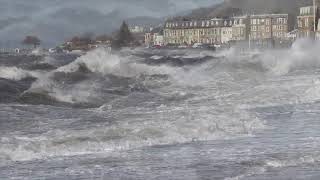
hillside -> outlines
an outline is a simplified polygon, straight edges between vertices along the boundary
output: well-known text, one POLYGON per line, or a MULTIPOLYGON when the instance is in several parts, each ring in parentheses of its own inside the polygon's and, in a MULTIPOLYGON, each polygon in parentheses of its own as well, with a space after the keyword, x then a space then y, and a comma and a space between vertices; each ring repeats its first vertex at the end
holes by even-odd
POLYGON ((312 0, 225 0, 225 2, 211 7, 205 8, 197 9, 193 11, 187 16, 192 18, 209 17, 220 17, 236 15, 243 14, 274 13, 287 13, 293 16, 297 15, 299 7, 312 4, 312 0))

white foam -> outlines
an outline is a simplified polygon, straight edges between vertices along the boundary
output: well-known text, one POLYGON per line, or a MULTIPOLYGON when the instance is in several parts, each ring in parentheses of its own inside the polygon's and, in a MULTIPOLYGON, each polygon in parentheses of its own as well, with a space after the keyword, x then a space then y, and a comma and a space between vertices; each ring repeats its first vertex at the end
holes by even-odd
POLYGON ((142 74, 164 74, 168 71, 162 71, 166 69, 164 66, 160 67, 154 67, 143 64, 137 63, 136 59, 132 56, 122 56, 117 54, 113 54, 103 49, 97 49, 86 54, 87 55, 82 56, 75 61, 70 64, 57 69, 58 72, 75 72, 78 68, 80 64, 85 64, 92 72, 99 73, 103 75, 110 74, 126 77, 131 77, 136 76, 142 74))
MULTIPOLYGON (((261 105, 286 104, 293 102, 295 97, 303 97, 304 93, 312 86, 317 86, 318 82, 310 83, 304 79, 290 78, 285 76, 292 70, 317 65, 318 58, 315 54, 311 56, 307 55, 317 52, 315 48, 305 49, 297 43, 292 49, 286 50, 261 52, 242 56, 233 50, 223 52, 226 60, 223 68, 218 67, 214 70, 215 64, 210 62, 187 69, 163 65, 155 67, 139 63, 131 56, 124 56, 116 54, 111 54, 105 50, 99 49, 92 51, 66 66, 59 68, 57 72, 73 72, 78 70, 80 64, 84 63, 91 71, 102 75, 113 74, 118 76, 133 77, 142 74, 169 74, 174 84, 172 86, 163 88, 163 92, 169 92, 176 96, 184 96, 190 92, 197 94, 197 98, 191 99, 197 103, 201 102, 203 104, 194 106, 186 104, 171 106, 166 104, 156 109, 148 109, 131 107, 113 110, 112 104, 107 104, 98 109, 95 113, 103 113, 107 116, 114 112, 118 117, 124 114, 129 116, 121 117, 121 121, 112 126, 76 131, 69 130, 63 131, 54 130, 45 134, 41 141, 17 138, 12 141, 18 141, 19 147, 3 147, 0 151, 8 157, 14 160, 23 160, 22 154, 26 154, 29 159, 57 156, 64 156, 95 153, 111 153, 116 151, 155 145, 162 145, 188 142, 193 141, 205 141, 223 138, 238 137, 244 135, 252 135, 255 131, 265 127, 263 122, 247 109, 261 105), (253 69, 254 72, 233 68, 234 63, 241 63, 242 59, 248 62, 260 63, 266 69, 268 73, 253 69), (194 91, 190 90, 191 86, 202 87, 194 91), (30 146, 40 147, 30 150, 30 146), (204 104, 211 98, 211 103, 204 104)), ((87 82, 77 85, 70 89, 64 89, 50 81, 50 74, 46 77, 42 77, 33 85, 33 89, 49 90, 50 94, 60 100, 70 102, 85 101, 95 92, 95 88, 90 89, 87 82)), ((276 160, 272 160, 265 163, 267 167, 281 167, 292 162, 280 162, 276 160)), ((318 95, 309 91, 310 99, 314 100, 318 95)))
POLYGON ((0 67, 0 77, 3 78, 13 80, 20 80, 25 78, 34 76, 37 73, 35 73, 28 71, 15 67, 2 67, 4 66, 0 67))
POLYGON ((150 58, 155 60, 159 60, 163 58, 163 56, 153 55, 155 56, 150 57, 150 58))
MULTIPOLYGON (((153 110, 140 108, 140 110, 134 109, 130 110, 129 108, 122 111, 131 114, 144 114, 144 120, 132 118, 132 116, 128 116, 129 119, 123 119, 115 125, 89 128, 82 130, 52 130, 38 137, 23 137, 19 136, 2 138, 1 143, 0 153, 9 160, 22 161, 47 158, 61 156, 70 156, 101 153, 106 154, 124 150, 156 145, 163 145, 185 143, 193 141, 205 141, 224 138, 232 138, 241 135, 249 135, 254 131, 263 127, 263 125, 257 118, 250 115, 244 110, 240 110, 234 111, 234 114, 222 114, 214 108, 206 107, 201 107, 197 108, 189 106, 176 108, 163 106, 162 109, 157 109, 153 110), (147 119, 147 117, 151 115, 152 119, 147 119)), ((108 112, 102 112, 98 109, 96 113, 113 113, 111 108, 108 112)), ((123 114, 117 110, 117 113, 123 114)))

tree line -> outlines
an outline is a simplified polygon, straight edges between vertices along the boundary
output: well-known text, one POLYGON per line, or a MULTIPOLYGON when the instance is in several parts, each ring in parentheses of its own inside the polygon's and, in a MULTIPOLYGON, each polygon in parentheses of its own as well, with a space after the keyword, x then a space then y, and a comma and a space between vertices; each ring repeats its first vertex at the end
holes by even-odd
MULTIPOLYGON (((81 48, 86 49, 89 44, 93 44, 99 42, 108 42, 110 43, 112 48, 117 49, 124 47, 132 46, 136 46, 140 45, 138 41, 136 41, 132 33, 131 33, 127 24, 124 20, 118 31, 115 32, 114 35, 109 35, 105 34, 96 36, 95 37, 93 33, 86 33, 80 36, 76 36, 72 37, 70 41, 72 45, 81 48)), ((23 45, 27 45, 32 46, 35 48, 39 46, 41 42, 40 38, 36 36, 26 36, 22 42, 23 45)), ((67 50, 72 48, 71 45, 65 45, 67 50)))

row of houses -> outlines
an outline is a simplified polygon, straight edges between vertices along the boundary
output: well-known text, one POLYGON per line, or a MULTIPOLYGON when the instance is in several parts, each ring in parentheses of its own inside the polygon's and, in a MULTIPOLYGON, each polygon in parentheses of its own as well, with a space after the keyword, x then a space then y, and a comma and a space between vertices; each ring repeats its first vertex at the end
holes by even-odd
POLYGON ((184 21, 167 21, 164 28, 164 44, 178 44, 191 45, 195 43, 212 44, 229 44, 235 42, 251 40, 252 42, 257 41, 263 41, 268 40, 283 41, 287 39, 287 34, 289 31, 289 14, 264 14, 262 15, 249 15, 226 18, 219 18, 184 21))
POLYGON ((299 15, 297 18, 297 38, 315 38, 319 40, 320 38, 320 25, 319 21, 320 15, 320 3, 319 1, 315 1, 317 2, 315 6, 312 6, 302 7, 301 6, 299 15))
POLYGON ((316 38, 320 39, 320 25, 319 20, 320 16, 320 0, 316 0, 316 4, 311 6, 301 7, 296 20, 287 14, 269 14, 247 15, 223 18, 198 19, 190 20, 183 19, 177 20, 166 20, 162 33, 156 32, 145 33, 145 42, 147 46, 154 45, 181 45, 190 46, 196 43, 215 45, 231 45, 245 43, 249 45, 266 47, 267 46, 286 46, 288 45, 298 38, 316 38))

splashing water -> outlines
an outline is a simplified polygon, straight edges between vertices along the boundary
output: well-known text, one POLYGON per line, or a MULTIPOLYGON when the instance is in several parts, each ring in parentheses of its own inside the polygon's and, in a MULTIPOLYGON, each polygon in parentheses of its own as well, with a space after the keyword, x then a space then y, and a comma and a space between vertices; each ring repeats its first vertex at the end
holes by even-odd
POLYGON ((191 50, 172 51, 168 50, 125 50, 115 53, 111 53, 99 48, 67 63, 60 63, 53 57, 46 57, 39 61, 55 65, 55 69, 28 70, 18 63, 15 67, 0 66, 1 77, 7 81, 0 81, 0 85, 19 90, 11 94, 0 87, 1 93, 9 93, 12 99, 4 101, 0 105, 0 161, 0 178, 12 177, 23 178, 26 173, 22 170, 29 167, 32 171, 26 179, 42 177, 62 179, 107 179, 169 179, 243 179, 286 179, 294 177, 303 179, 307 174, 311 177, 318 177, 320 173, 312 167, 319 165, 319 124, 317 118, 319 114, 319 75, 320 61, 317 51, 320 44, 300 40, 291 49, 281 50, 257 51, 242 53, 234 49, 218 52, 191 50), (22 81, 25 77, 37 78, 33 81, 22 81), (57 168, 53 175, 49 173, 52 166, 57 168))

